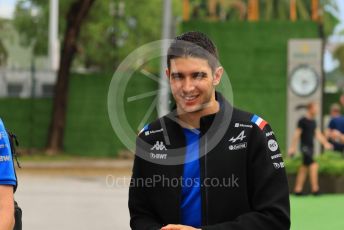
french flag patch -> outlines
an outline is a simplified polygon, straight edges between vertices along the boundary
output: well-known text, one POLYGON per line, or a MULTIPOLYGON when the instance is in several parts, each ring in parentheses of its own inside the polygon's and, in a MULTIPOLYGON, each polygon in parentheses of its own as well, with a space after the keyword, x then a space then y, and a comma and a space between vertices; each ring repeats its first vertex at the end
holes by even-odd
POLYGON ((254 115, 251 120, 251 122, 255 123, 262 131, 267 124, 267 122, 260 117, 256 115, 254 115))

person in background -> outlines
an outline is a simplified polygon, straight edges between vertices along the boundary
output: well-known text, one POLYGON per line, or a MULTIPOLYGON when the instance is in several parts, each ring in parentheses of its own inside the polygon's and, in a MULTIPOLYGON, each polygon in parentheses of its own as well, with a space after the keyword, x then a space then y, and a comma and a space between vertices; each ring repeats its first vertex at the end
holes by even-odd
POLYGON ((337 103, 333 103, 330 108, 330 115, 331 119, 341 116, 341 108, 339 104, 337 103))
POLYGON ((344 93, 342 93, 339 100, 342 107, 344 108, 344 93))
POLYGON ((14 195, 13 197, 14 189, 17 184, 14 168, 9 139, 5 127, 0 117, 0 230, 13 230, 14 225, 15 221, 14 216, 14 195))
MULTIPOLYGON (((333 150, 342 153, 344 153, 344 117, 341 113, 340 108, 341 110, 340 105, 335 103, 331 106, 330 113, 331 119, 329 123, 328 127, 325 133, 329 141, 334 146, 333 150)), ((344 95, 342 95, 343 97, 344 99, 344 95)))
POLYGON ((299 169, 296 179, 294 190, 295 195, 303 195, 303 187, 308 171, 310 176, 311 190, 313 195, 319 195, 318 172, 319 167, 318 163, 314 161, 313 157, 314 151, 314 137, 327 149, 332 149, 333 146, 328 142, 326 138, 317 127, 316 123, 315 118, 318 112, 318 106, 316 102, 312 102, 307 105, 307 111, 305 116, 301 118, 298 122, 297 128, 294 133, 291 145, 288 152, 288 156, 293 156, 297 150, 297 145, 301 139, 300 149, 302 154, 303 160, 302 164, 299 169))

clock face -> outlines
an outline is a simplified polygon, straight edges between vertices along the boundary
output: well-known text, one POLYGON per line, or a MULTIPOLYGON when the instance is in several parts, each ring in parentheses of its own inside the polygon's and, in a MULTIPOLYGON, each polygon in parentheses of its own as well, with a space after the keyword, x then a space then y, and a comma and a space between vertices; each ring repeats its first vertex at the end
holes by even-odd
POLYGON ((304 97, 307 96, 312 95, 316 90, 319 84, 319 78, 317 74, 311 67, 307 66, 300 66, 295 69, 292 73, 290 77, 290 86, 292 90, 296 95, 304 97))

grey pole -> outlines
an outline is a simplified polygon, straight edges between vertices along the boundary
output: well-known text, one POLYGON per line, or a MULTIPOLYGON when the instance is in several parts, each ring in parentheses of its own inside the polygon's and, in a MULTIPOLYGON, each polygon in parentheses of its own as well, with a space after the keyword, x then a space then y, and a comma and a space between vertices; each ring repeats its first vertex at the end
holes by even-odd
POLYGON ((58 30, 58 6, 59 0, 50 0, 49 22, 49 53, 50 69, 54 71, 57 71, 59 66, 59 51, 58 30))
POLYGON ((162 41, 163 39, 162 46, 161 61, 160 72, 160 76, 158 102, 158 116, 160 117, 166 115, 169 111, 169 92, 170 90, 168 82, 168 78, 166 77, 165 70, 167 65, 166 64, 166 55, 169 44, 169 42, 165 39, 170 39, 171 37, 171 33, 172 9, 171 0, 164 0, 163 5, 163 12, 162 35, 162 41))

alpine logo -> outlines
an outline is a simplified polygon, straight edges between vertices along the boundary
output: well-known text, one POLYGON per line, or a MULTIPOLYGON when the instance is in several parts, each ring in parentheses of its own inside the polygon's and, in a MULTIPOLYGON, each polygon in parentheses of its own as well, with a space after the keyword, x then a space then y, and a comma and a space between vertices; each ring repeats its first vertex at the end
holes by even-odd
POLYGON ((167 154, 158 154, 150 153, 150 158, 153 159, 166 159, 167 158, 167 154))
POLYGON ((159 142, 158 140, 155 145, 150 149, 153 150, 157 150, 162 151, 163 150, 167 150, 163 142, 161 141, 159 142))
POLYGON ((234 143, 239 140, 241 141, 245 140, 243 139, 246 138, 244 129, 236 138, 232 137, 229 141, 233 143, 234 143))

